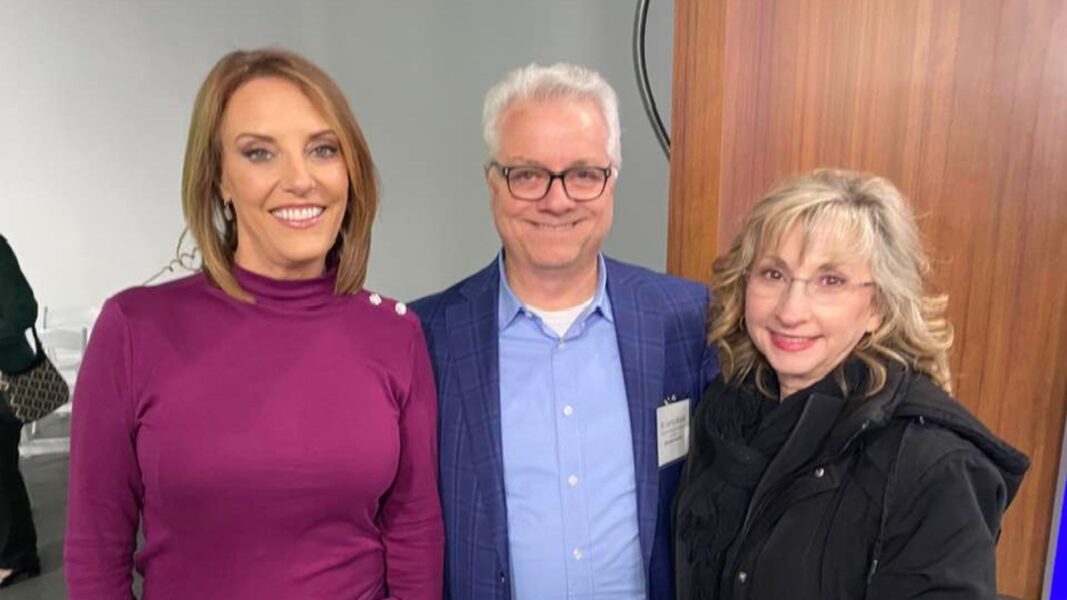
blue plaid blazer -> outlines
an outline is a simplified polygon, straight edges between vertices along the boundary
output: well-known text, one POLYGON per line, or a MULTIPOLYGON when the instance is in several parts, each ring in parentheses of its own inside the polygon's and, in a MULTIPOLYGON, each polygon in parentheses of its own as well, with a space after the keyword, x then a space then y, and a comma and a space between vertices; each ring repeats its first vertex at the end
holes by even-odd
MULTIPOLYGON (((498 355, 498 312, 499 271, 495 259, 488 267, 444 291, 415 301, 412 306, 422 321, 434 368, 439 400, 440 487, 446 535, 445 596, 452 600, 510 600, 509 559, 501 438, 498 355)), ((612 304, 630 414, 637 485, 639 534, 650 600, 672 600, 674 596, 670 524, 671 506, 681 467, 678 463, 659 469, 657 455, 656 410, 669 395, 692 399, 691 410, 717 369, 713 354, 706 349, 704 325, 709 293, 703 285, 606 258, 608 293, 612 304)))

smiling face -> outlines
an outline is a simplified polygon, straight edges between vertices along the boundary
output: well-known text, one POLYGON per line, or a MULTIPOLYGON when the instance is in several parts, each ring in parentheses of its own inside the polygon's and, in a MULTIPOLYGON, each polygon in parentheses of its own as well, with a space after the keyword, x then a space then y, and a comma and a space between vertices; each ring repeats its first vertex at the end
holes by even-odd
POLYGON ((806 249, 800 228, 795 226, 786 232, 777 248, 765 249, 750 266, 750 277, 778 278, 780 274, 787 277, 814 281, 808 285, 843 286, 839 291, 814 303, 803 281, 794 281, 776 294, 770 294, 751 283, 745 289, 745 326, 754 344, 777 374, 782 398, 817 382, 845 359, 865 334, 875 330, 881 322, 873 302, 873 288, 855 285, 871 281, 869 260, 831 245, 826 236, 814 235, 806 249))
POLYGON ((224 202, 231 202, 236 216, 237 244, 234 260, 243 269, 275 279, 305 279, 323 274, 327 254, 335 242, 344 217, 348 198, 349 180, 338 137, 301 89, 289 80, 264 76, 245 83, 232 94, 223 113, 219 134, 222 152, 220 192, 224 202))
MULTIPOLYGON (((507 182, 498 169, 491 169, 487 175, 494 221, 504 246, 509 278, 514 275, 533 280, 544 277, 566 277, 596 269, 597 255, 612 223, 615 177, 610 177, 602 195, 593 200, 578 203, 567 197, 559 180, 553 181, 550 190, 541 200, 533 201, 516 199, 508 190, 507 182)), ((500 146, 493 160, 504 166, 535 165, 557 173, 576 166, 608 167, 611 163, 607 153, 607 125, 596 103, 590 100, 578 101, 561 99, 548 101, 518 101, 508 107, 499 120, 500 146)))

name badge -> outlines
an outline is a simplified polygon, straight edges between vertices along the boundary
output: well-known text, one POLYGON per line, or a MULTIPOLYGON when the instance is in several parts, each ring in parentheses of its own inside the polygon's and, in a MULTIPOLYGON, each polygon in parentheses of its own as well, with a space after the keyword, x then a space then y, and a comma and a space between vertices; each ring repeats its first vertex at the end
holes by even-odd
POLYGON ((657 426, 658 464, 660 468, 683 458, 687 455, 689 447, 690 409, 690 398, 672 401, 669 397, 667 403, 657 408, 657 426))

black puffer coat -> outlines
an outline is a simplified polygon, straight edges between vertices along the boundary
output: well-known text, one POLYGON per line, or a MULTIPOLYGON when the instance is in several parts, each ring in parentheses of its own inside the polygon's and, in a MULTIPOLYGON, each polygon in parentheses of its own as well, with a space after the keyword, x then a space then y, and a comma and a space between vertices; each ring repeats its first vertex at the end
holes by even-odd
POLYGON ((751 473, 755 453, 741 441, 722 434, 716 423, 753 400, 751 387, 726 387, 720 378, 709 385, 694 418, 692 449, 675 501, 675 561, 679 600, 801 600, 996 599, 995 550, 1002 514, 1016 493, 1029 463, 1026 457, 993 435, 972 415, 925 376, 891 366, 884 389, 871 398, 843 398, 841 393, 826 393, 827 385, 814 386, 781 449, 751 473))
POLYGON ((38 309, 34 295, 21 270, 17 260, 6 239, 0 235, 0 372, 18 373, 32 366, 36 357, 35 351, 29 344, 26 337, 26 332, 36 321, 38 309))

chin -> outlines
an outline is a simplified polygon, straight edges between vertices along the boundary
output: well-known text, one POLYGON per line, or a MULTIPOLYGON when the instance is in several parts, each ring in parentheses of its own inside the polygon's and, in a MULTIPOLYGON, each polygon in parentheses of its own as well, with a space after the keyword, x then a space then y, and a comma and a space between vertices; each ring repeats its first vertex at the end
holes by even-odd
POLYGON ((313 249, 307 248, 300 251, 284 251, 279 254, 286 263, 295 267, 301 267, 324 262, 328 252, 329 248, 325 247, 321 248, 317 247, 313 249))
POLYGON ((543 271, 560 270, 566 270, 573 269, 578 263, 578 261, 571 259, 561 259, 557 260, 535 260, 530 263, 536 268, 543 271))

